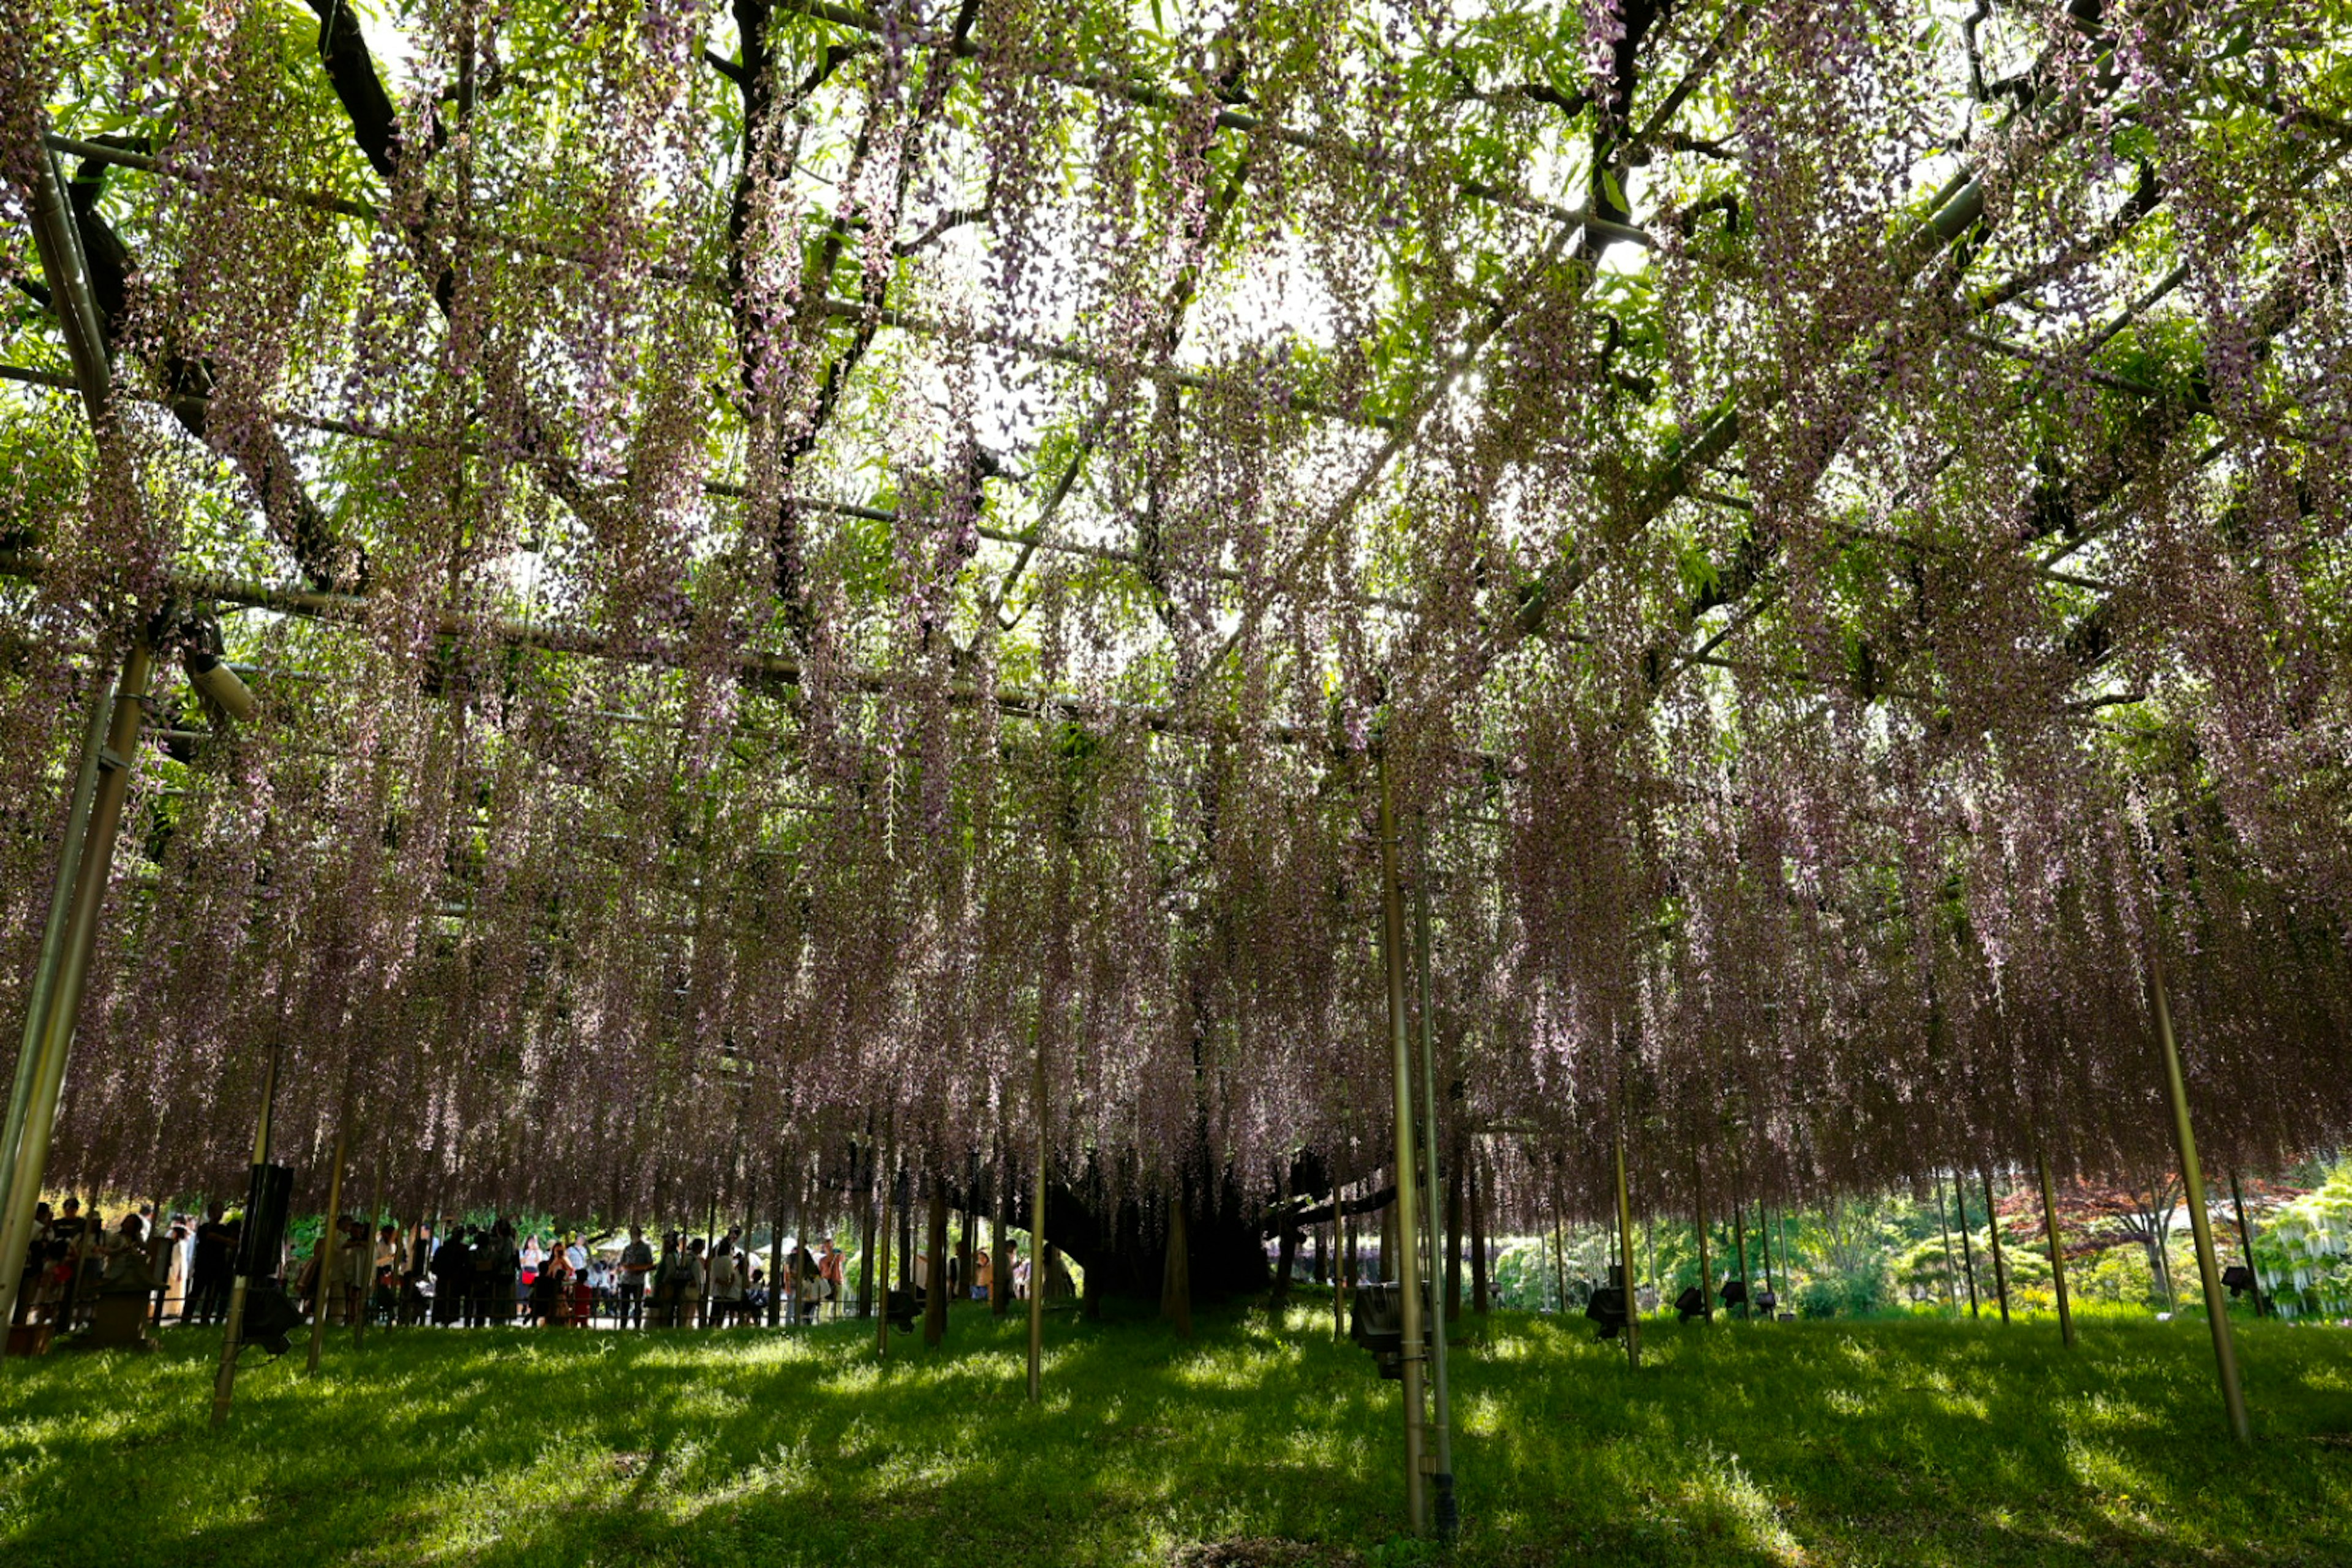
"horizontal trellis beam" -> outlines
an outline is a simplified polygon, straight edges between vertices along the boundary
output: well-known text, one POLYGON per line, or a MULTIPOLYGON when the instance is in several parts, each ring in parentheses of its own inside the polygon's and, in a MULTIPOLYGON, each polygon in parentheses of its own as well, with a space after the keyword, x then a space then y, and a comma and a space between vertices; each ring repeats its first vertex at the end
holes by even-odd
MULTIPOLYGON (((1145 563, 1136 552, 1108 546, 1045 539, 1032 540, 1029 532, 974 522, 974 532, 995 542, 1034 547, 1048 552, 1142 569, 1145 563)), ((275 422, 301 428, 393 445, 414 444, 396 432, 354 421, 278 410, 269 416, 275 422)), ((897 522, 902 515, 895 510, 796 494, 789 503, 802 510, 884 522, 897 522)), ((73 377, 34 367, 0 363, 0 380, 67 393, 78 389, 73 377)), ((1247 575, 1234 568, 1171 563, 1159 568, 1177 574, 1233 583, 1247 582, 1247 575)), ((1348 593, 1332 595, 1339 601, 1411 614, 1416 607, 1407 601, 1392 595, 1348 593)), ((138 400, 179 409, 201 410, 209 406, 208 394, 146 394, 138 400)), ((706 496, 740 500, 748 493, 742 485, 707 480, 700 486, 706 496)), ((461 449, 478 456, 479 445, 467 442, 461 449)))
MULTIPOLYGON (((1228 104, 1218 108, 1213 118, 1218 127, 1269 138, 1298 149, 1338 156, 1373 171, 1403 174, 1414 172, 1407 162, 1343 137, 1290 130, 1228 104)), ((1579 208, 1571 208, 1484 182, 1448 176, 1465 195, 1529 216, 1578 225, 1607 239, 1654 248, 1655 241, 1646 230, 1579 208)), ((1036 75, 1097 96, 1115 97, 1139 107, 1181 114, 1206 106, 1208 101, 1148 83, 1100 74, 1067 74, 1040 70, 1036 75)), ((903 36, 904 29, 868 12, 823 0, 785 0, 782 8, 873 37, 903 36)), ((959 58, 985 58, 992 52, 984 46, 964 37, 952 43, 959 58)))
MULTIPOLYGON (((827 297, 816 302, 815 310, 830 320, 866 322, 923 337, 955 337, 1112 378, 1128 377, 1202 393, 1246 393, 1247 389, 1213 373, 1130 360, 1008 329, 979 325, 950 325, 919 313, 827 297)), ((50 133, 44 140, 54 152, 128 168, 162 178, 201 179, 308 208, 377 224, 386 219, 385 210, 371 204, 296 190, 276 182, 253 181, 186 168, 155 156, 50 133)), ((1384 431, 1394 429, 1394 419, 1310 397, 1283 397, 1282 408, 1309 418, 1384 431)), ((516 237, 490 227, 464 226, 459 233, 563 266, 586 267, 583 258, 554 244, 516 237)), ((724 300, 730 288, 723 276, 656 263, 647 269, 650 277, 724 300)))

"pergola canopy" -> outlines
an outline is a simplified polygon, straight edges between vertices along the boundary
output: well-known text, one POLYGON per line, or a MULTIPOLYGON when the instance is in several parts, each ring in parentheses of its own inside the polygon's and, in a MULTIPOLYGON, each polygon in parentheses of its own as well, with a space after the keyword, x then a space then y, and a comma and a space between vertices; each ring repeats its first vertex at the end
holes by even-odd
POLYGON ((243 727, 163 691, 59 1134, 66 1175, 147 1190, 235 1168, 270 1048, 287 1053, 279 1114, 299 1142, 354 1117, 361 1165, 415 1202, 453 1190, 601 1210, 799 1191, 855 1136, 943 1165, 1033 1141, 1032 1052, 1053 1063, 1045 1132, 1068 1169, 1149 1190, 1209 1170, 1260 1189, 1374 1172, 1385 1127, 1375 773, 1386 767, 1433 918, 1433 1014, 1457 1140, 1504 1128, 1504 1193, 1598 1203, 1600 1152, 1622 1126, 1654 1152, 1642 1196, 1840 1190, 2005 1158, 2099 1168, 2162 1145, 2144 974, 2169 965, 2209 1147, 2235 1161, 2347 1120, 2345 486, 2347 20, 2334 5, 1583 4, 1576 6, 590 5, 252 0, 200 7, 55 6, 4 43, 9 277, 0 689, 0 991, 21 1008, 86 698, 160 606, 216 618, 260 705, 243 727), (113 391, 89 423, 68 298, 32 240, 46 161, 70 210, 113 391))

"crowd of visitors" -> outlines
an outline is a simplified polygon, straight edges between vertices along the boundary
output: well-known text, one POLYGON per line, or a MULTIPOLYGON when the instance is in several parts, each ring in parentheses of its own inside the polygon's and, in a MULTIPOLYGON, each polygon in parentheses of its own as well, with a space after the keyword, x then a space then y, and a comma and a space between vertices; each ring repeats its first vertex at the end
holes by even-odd
MULTIPOLYGON (((329 1281, 319 1278, 328 1252, 322 1237, 304 1256, 278 1260, 290 1294, 309 1316, 323 1311, 331 1321, 478 1327, 502 1323, 634 1329, 814 1321, 859 1310, 853 1260, 830 1240, 785 1247, 778 1277, 769 1278, 774 1252, 748 1245, 740 1226, 704 1237, 669 1229, 655 1243, 640 1226, 595 1234, 520 1235, 509 1218, 451 1227, 379 1226, 346 1215, 338 1221, 329 1281)), ((125 1213, 111 1234, 74 1198, 65 1198, 55 1212, 42 1203, 24 1266, 16 1321, 68 1330, 85 1325, 110 1279, 152 1293, 154 1321, 202 1326, 227 1317, 242 1230, 240 1219, 215 1202, 199 1216, 174 1213, 159 1232, 152 1207, 125 1213)), ((974 1249, 969 1282, 954 1253, 944 1258, 943 1283, 951 1295, 986 1299, 997 1276, 990 1248, 974 1249)), ((903 1259, 893 1291, 910 1291, 918 1302, 931 1285, 931 1259, 920 1249, 903 1259)), ((1013 1298, 1026 1299, 1032 1270, 1014 1242, 1001 1246, 1013 1298)), ((1056 1249, 1048 1248, 1052 1296, 1072 1293, 1070 1276, 1056 1249)))

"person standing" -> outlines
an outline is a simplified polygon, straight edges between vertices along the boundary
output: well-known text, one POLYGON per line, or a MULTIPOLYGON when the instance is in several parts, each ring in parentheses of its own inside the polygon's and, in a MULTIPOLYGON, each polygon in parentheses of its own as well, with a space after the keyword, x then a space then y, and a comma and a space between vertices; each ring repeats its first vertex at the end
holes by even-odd
POLYGON ((511 1222, 501 1216, 477 1244, 474 1274, 474 1321, 478 1326, 513 1322, 520 1300, 519 1279, 519 1252, 511 1222))
POLYGON ((344 1222, 343 1235, 335 1261, 341 1275, 341 1313, 339 1321, 346 1325, 357 1325, 367 1304, 375 1278, 374 1253, 365 1219, 354 1217, 344 1222))
POLYGON ((984 1300, 988 1299, 992 1286, 993 1273, 990 1250, 983 1247, 975 1252, 973 1270, 974 1276, 971 1294, 974 1300, 984 1300))
POLYGON ((677 1278, 677 1321, 679 1326, 693 1327, 701 1321, 701 1304, 707 1289, 709 1276, 703 1238, 696 1237, 688 1241, 682 1255, 677 1278))
POLYGON ((204 1217, 195 1233, 187 1297, 184 1301, 181 1321, 208 1324, 220 1321, 225 1313, 232 1264, 230 1234, 224 1220, 224 1205, 215 1200, 207 1204, 204 1217))
POLYGON ((724 1327, 742 1298, 745 1287, 731 1237, 721 1237, 715 1245, 709 1264, 704 1327, 724 1327))
POLYGON ((472 1252, 469 1231, 461 1226, 448 1235, 431 1255, 430 1266, 435 1284, 432 1320, 443 1326, 469 1325, 472 1288, 472 1252))
POLYGON ((818 1272, 824 1285, 824 1297, 832 1302, 835 1319, 838 1320, 845 1311, 845 1255, 839 1251, 829 1237, 824 1240, 823 1256, 818 1259, 818 1272))
POLYGON ((49 1254, 58 1284, 59 1292, 54 1321, 65 1331, 75 1326, 81 1298, 81 1279, 89 1232, 95 1217, 84 1219, 78 1198, 68 1196, 62 1202, 58 1217, 50 1226, 49 1254))
POLYGON ((646 1285, 656 1259, 640 1226, 632 1225, 629 1229, 630 1239, 618 1258, 617 1326, 623 1329, 644 1328, 646 1285))

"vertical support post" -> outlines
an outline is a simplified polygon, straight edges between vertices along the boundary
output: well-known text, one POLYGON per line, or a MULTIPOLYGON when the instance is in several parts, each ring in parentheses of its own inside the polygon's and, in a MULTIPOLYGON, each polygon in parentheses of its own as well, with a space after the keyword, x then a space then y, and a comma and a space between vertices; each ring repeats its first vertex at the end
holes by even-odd
POLYGON ((1002 1318, 1007 1314, 1011 1297, 1012 1265, 1006 1239, 1008 1223, 1010 1178, 1009 1153, 1000 1134, 992 1179, 992 1209, 989 1237, 991 1263, 990 1308, 992 1317, 1002 1318))
MULTIPOLYGON (((215 1427, 224 1424, 230 1410, 250 1277, 240 1272, 234 1277, 216 1378, 210 1424, 215 1427)), ((257 1120, 252 1165, 260 1166, 269 1163, 274 1101, 283 1043, 274 1040, 264 1082, 261 1104, 257 1120)), ((257 1216, 248 1215, 246 1222, 248 1228, 256 1223, 257 1216)))
MULTIPOLYGON (((1436 1221, 1439 1194, 1444 1189, 1439 1159, 1438 1114, 1434 1081, 1434 1037, 1431 979, 1432 942, 1428 882, 1430 876, 1424 831, 1420 846, 1420 875, 1416 881, 1414 917, 1423 1085, 1423 1135, 1428 1184, 1426 1194, 1430 1215, 1431 1340, 1433 1390, 1434 1467, 1433 1477, 1435 1534, 1441 1542, 1451 1542, 1458 1532, 1459 1520, 1450 1443, 1450 1394, 1445 1292, 1437 1288, 1438 1238, 1445 1233, 1436 1221)), ((1451 1263, 1449 1285, 1458 1292, 1459 1265, 1458 1250, 1451 1263)), ((1475 1169, 1475 1154, 1465 1163, 1475 1169)), ((1483 1237, 1473 1237, 1483 1250, 1483 1237)))
POLYGON ((976 1151, 967 1154, 966 1167, 967 1176, 960 1221, 960 1233, 957 1247, 958 1268, 956 1279, 963 1298, 968 1300, 975 1283, 977 1216, 974 1206, 979 1175, 979 1162, 976 1151))
POLYGON ((348 1113, 339 1114, 332 1156, 325 1219, 316 1251, 314 1313, 307 1355, 306 1376, 319 1373, 330 1304, 342 1296, 342 1287, 337 1272, 341 1226, 341 1205, 342 1181, 347 1152, 348 1113))
POLYGON ((1939 1226, 1947 1267, 1945 1291, 1948 1302, 1957 1314, 1958 1293, 1958 1270, 1951 1243, 1951 1234, 1941 1180, 1939 1175, 1935 1182, 1939 1226))
POLYGON ((1483 1160, 1475 1138, 1468 1142, 1465 1154, 1465 1172, 1469 1210, 1471 1253, 1471 1309, 1482 1317, 1488 1312, 1492 1297, 1488 1256, 1488 1244, 1486 1203, 1491 1185, 1483 1173, 1483 1160))
POLYGON ((2252 1236, 2235 1167, 2230 1173, 2230 1184, 2237 1226, 2248 1271, 2252 1282, 2250 1286, 2257 1319, 2272 1314, 2268 1298, 2262 1286, 2261 1278, 2255 1260, 2252 1236))
POLYGON ((13 1321, 20 1273, 19 1264, 29 1242, 31 1217, 39 1197, 36 1190, 22 1203, 16 1174, 26 1120, 37 1083, 50 1006, 67 942, 85 839, 112 711, 103 668, 94 670, 80 760, 58 859, 49 910, 32 985, 5 1128, 0 1133, 0 1174, 6 1177, 5 1207, 0 1207, 0 1324, 13 1321))
POLYGON ((2251 1442, 2251 1426, 2237 1368, 2225 1292, 2214 1250, 2201 1170, 2199 1165, 2181 1060, 2169 1014, 2161 959, 2151 959, 2149 982, 2181 1165, 2185 1194, 2191 1222, 2217 1366, 2226 1413, 2233 1436, 2241 1443, 2251 1442))
POLYGON ((1555 1170, 1551 1194, 1552 1203, 1552 1235, 1557 1311, 1563 1317, 1567 1312, 1564 1232, 1562 1207, 1557 1170, 1555 1170))
POLYGON ((96 752, 97 778, 92 787, 79 854, 72 868, 73 889, 47 1005, 39 1021, 38 1046, 8 1179, 8 1209, 0 1234, 0 1324, 12 1321, 21 1267, 46 1171, 63 1081, 76 1031, 142 718, 152 653, 143 637, 134 639, 126 656, 109 716, 105 742, 96 752))
POLYGON ((2005 1325, 2011 1321, 2009 1298, 2007 1290, 2004 1256, 1994 1198, 1993 1187, 1989 1169, 1980 1167, 1980 1174, 1988 1214, 1989 1237, 1994 1269, 1996 1290, 2001 1320, 2005 1325))
POLYGON ((1398 873, 1398 846, 1392 785, 1383 752, 1380 763, 1380 837, 1382 880, 1383 952, 1391 1051, 1398 1244, 1393 1254, 1400 1283, 1402 1338, 1401 1351, 1409 1528, 1416 1535, 1427 1529, 1423 1447, 1423 1372, 1425 1335, 1414 1230, 1418 1219, 1411 1050, 1407 1013, 1403 910, 1398 873))
MULTIPOLYGON (((785 1224, 786 1149, 780 1142, 776 1164, 776 1184, 772 1207, 772 1237, 768 1279, 768 1326, 774 1330, 782 1321, 787 1282, 784 1272, 783 1232, 785 1224)), ((802 1283, 796 1268, 792 1278, 793 1315, 796 1320, 803 1315, 799 1292, 802 1283)), ((796 1237, 797 1249, 804 1251, 805 1238, 796 1237)))
MULTIPOLYGON (((22 1268, 46 1168, 57 1102, 76 1024, 139 726, 152 653, 143 637, 133 636, 112 704, 100 700, 103 680, 94 690, 68 821, 5 1126, 0 1126, 0 1328, 13 1321, 22 1268)), ((37 149, 33 224, 36 246, 64 334, 87 418, 105 462, 112 429, 110 361, 92 295, 86 260, 57 157, 45 144, 37 149)))
POLYGON ((2046 1150, 2037 1151, 2038 1167, 2056 1303, 2062 1333, 2062 1343, 2070 1349, 2075 1344, 2075 1337, 2065 1279, 2063 1253, 2059 1234, 2053 1180, 2046 1150))
POLYGON ((869 1137, 853 1143, 853 1165, 863 1173, 856 1188, 857 1221, 861 1234, 858 1256, 857 1293, 857 1313, 861 1318, 870 1313, 874 1306, 873 1285, 875 1277, 877 1232, 876 1205, 877 1199, 873 1165, 875 1157, 869 1137))
POLYGON ((878 1358, 887 1359, 888 1342, 891 1282, 890 1272, 893 1226, 891 1205, 896 1194, 896 1161, 890 1146, 893 1140, 886 1133, 881 1163, 877 1172, 878 1203, 878 1221, 877 1226, 879 1251, 877 1279, 878 1286, 876 1347, 878 1358))
POLYGON ((1711 1323, 1715 1285, 1713 1280, 1710 1258, 1703 1161, 1694 1161, 1695 1189, 1695 1223, 1699 1268, 1699 1287, 1702 1299, 1702 1321, 1711 1323))
POLYGON ((926 1282, 924 1341, 927 1347, 936 1347, 943 1341, 947 1331, 950 1295, 948 1258, 948 1207, 943 1177, 934 1158, 927 1173, 926 1247, 929 1258, 926 1282))
POLYGON ((1625 1334, 1630 1369, 1639 1369, 1640 1319, 1633 1276, 1633 1237, 1621 1090, 1619 1122, 1615 1142, 1615 1191, 1619 1234, 1621 1275, 1626 1324, 1625 1334))
POLYGON ((353 1310, 353 1348, 355 1352, 363 1347, 365 1329, 372 1311, 375 1279, 373 1262, 379 1225, 383 1210, 383 1156, 379 1154, 373 1165, 370 1187, 371 1196, 361 1235, 361 1243, 367 1250, 359 1301, 353 1310))
POLYGON ((1043 1017, 1047 1000, 1041 985, 1039 999, 1039 1014, 1034 1028, 1036 1049, 1033 1072, 1033 1101, 1035 1110, 1035 1150, 1033 1174, 1032 1247, 1027 1347, 1027 1395, 1033 1405, 1042 1401, 1042 1354, 1045 1304, 1050 1279, 1047 1264, 1046 1215, 1049 1134, 1045 1057, 1046 1037, 1043 1017))
POLYGON ((1741 1286, 1741 1300, 1739 1303, 1739 1316, 1743 1321, 1752 1317, 1752 1305, 1748 1299, 1751 1288, 1745 1229, 1745 1209, 1744 1197, 1735 1196, 1735 1245, 1741 1286))
POLYGON ((1334 1208, 1330 1223, 1330 1244, 1332 1258, 1331 1279, 1333 1289, 1333 1327, 1335 1342, 1345 1336, 1344 1312, 1347 1290, 1351 1282, 1348 1274, 1349 1262, 1344 1254, 1341 1241, 1345 1199, 1345 1184, 1335 1184, 1333 1198, 1334 1208))
MULTIPOLYGON (((1358 1228, 1355 1214, 1346 1211, 1343 1205, 1342 1212, 1335 1216, 1335 1225, 1342 1226, 1342 1264, 1345 1284, 1344 1296, 1352 1298, 1360 1275, 1358 1228)), ((1335 1316, 1341 1309, 1342 1303, 1335 1302, 1335 1316)), ((1344 1184, 1341 1190, 1344 1197, 1344 1184)))
POLYGON ((1973 1249, 1965 1204, 1965 1189, 1960 1183, 1956 1167, 1951 1173, 1951 1185, 1958 1215, 1970 1317, 1974 1319, 1980 1317, 1980 1304, 1973 1262, 1973 1249))
POLYGON ((1777 1300, 1779 1293, 1773 1278, 1773 1250, 1769 1213, 1763 1201, 1759 1195, 1758 1206, 1759 1244, 1761 1254, 1760 1261, 1768 1293, 1772 1294, 1777 1300))

